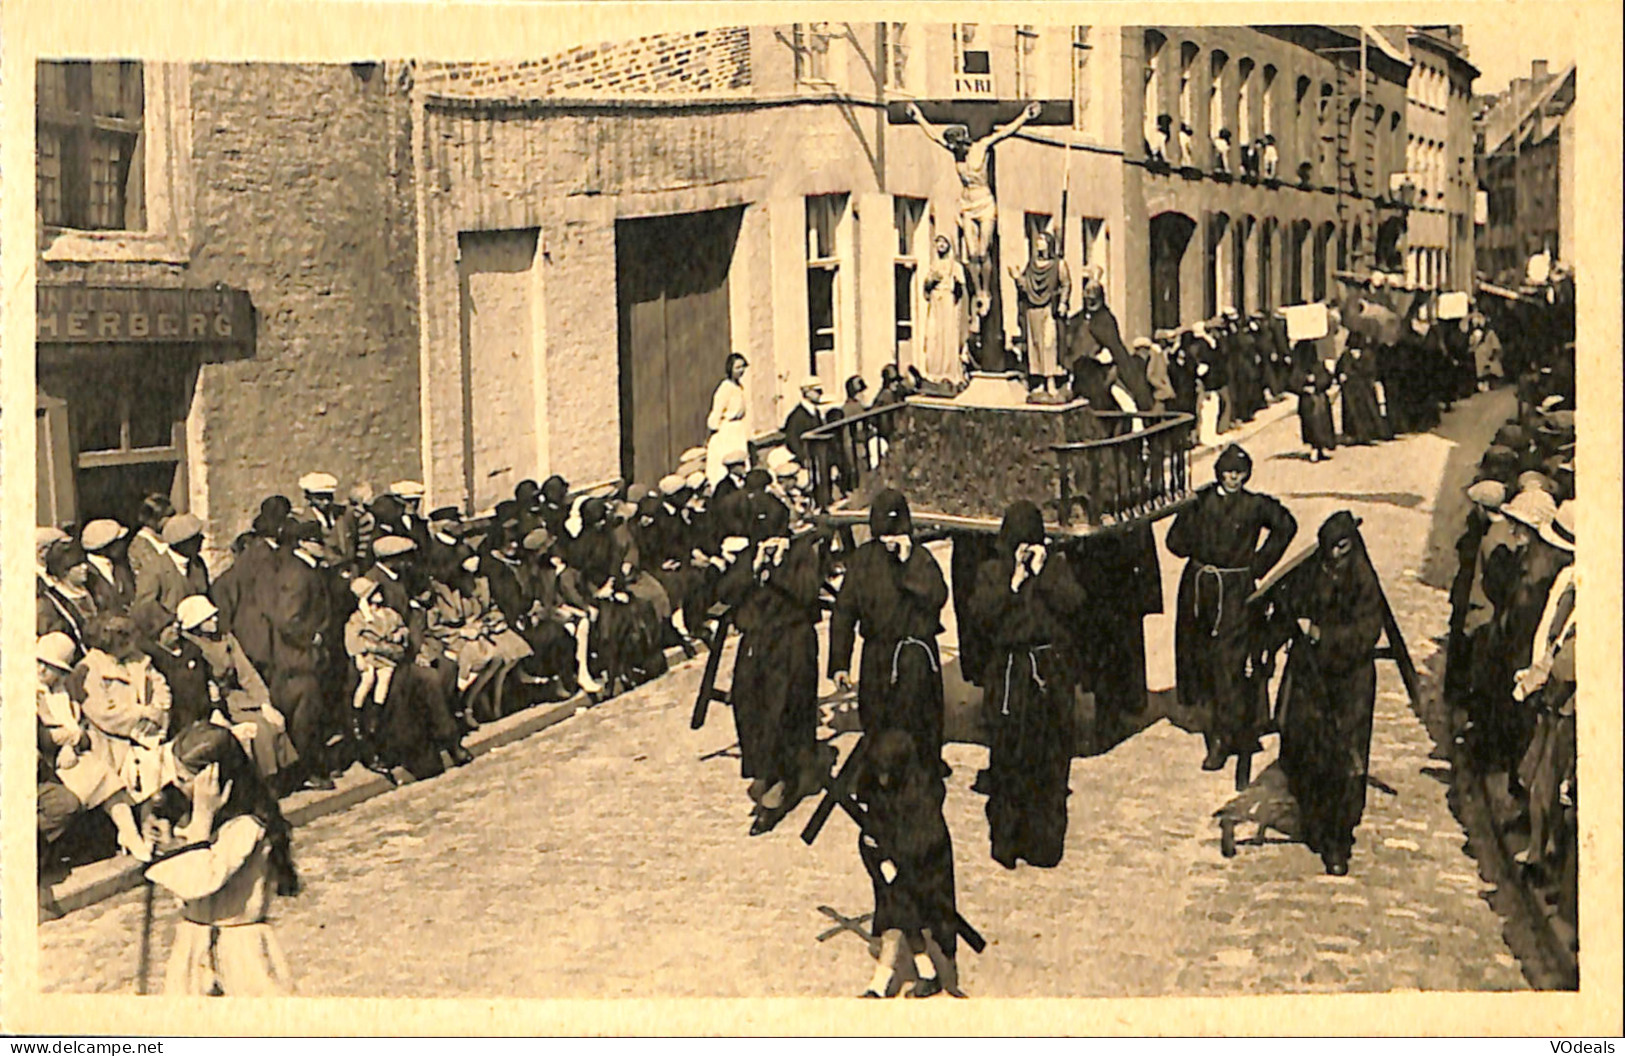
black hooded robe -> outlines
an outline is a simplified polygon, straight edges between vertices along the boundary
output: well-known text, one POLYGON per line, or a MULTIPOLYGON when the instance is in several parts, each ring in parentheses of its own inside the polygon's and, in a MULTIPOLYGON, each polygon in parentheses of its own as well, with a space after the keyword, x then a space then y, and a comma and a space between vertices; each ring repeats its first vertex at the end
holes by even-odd
POLYGON ((1084 605, 1085 596, 1062 553, 1052 550, 1039 574, 1024 581, 1017 592, 1009 588, 1016 564, 1013 553, 1004 553, 982 564, 971 606, 988 635, 990 649, 983 675, 984 711, 991 733, 987 812, 993 859, 1011 869, 1020 857, 1037 867, 1054 867, 1062 859, 1067 821, 1068 781, 1075 737, 1072 719, 1077 675, 1068 627, 1084 605))
POLYGON ((1296 568, 1280 586, 1284 603, 1277 612, 1295 634, 1278 699, 1281 728, 1280 761, 1299 811, 1302 834, 1310 848, 1330 859, 1347 859, 1364 807, 1376 688, 1374 650, 1383 630, 1382 594, 1379 582, 1359 542, 1340 566, 1329 566, 1321 554, 1296 568), (1307 618, 1320 630, 1318 643, 1310 642, 1294 624, 1298 618, 1307 618))
POLYGON ((903 930, 912 951, 924 952, 923 931, 928 929, 941 950, 951 961, 955 956, 958 935, 952 838, 942 814, 947 790, 939 772, 916 765, 865 766, 854 791, 864 808, 863 830, 859 833, 859 855, 872 881, 875 909, 871 927, 876 936, 891 930, 903 930), (888 881, 882 864, 890 860, 896 873, 888 881))
POLYGON ((1346 351, 1337 364, 1338 379, 1341 385, 1342 431, 1350 444, 1367 444, 1386 438, 1369 359, 1363 353, 1359 358, 1346 351))
POLYGON ((805 535, 793 542, 779 565, 770 568, 764 581, 752 570, 757 545, 741 553, 718 584, 718 597, 733 608, 734 623, 741 633, 729 696, 740 744, 742 777, 788 782, 806 766, 816 745, 818 713, 818 597, 823 577, 816 539, 805 535))
POLYGON ((1282 504, 1270 496, 1243 490, 1228 494, 1213 484, 1199 491, 1195 503, 1180 512, 1166 534, 1169 552, 1188 558, 1178 586, 1175 651, 1177 692, 1183 706, 1198 709, 1205 717, 1204 736, 1210 748, 1221 747, 1232 753, 1251 749, 1263 718, 1258 705, 1262 703, 1244 675, 1251 631, 1246 602, 1258 579, 1277 563, 1297 531, 1296 521, 1282 504), (1262 546, 1259 542, 1260 533, 1268 533, 1262 546))
POLYGON ((831 617, 828 674, 847 669, 859 629, 864 639, 859 668, 858 704, 861 724, 866 733, 898 728, 912 735, 921 758, 940 762, 944 717, 944 695, 937 636, 941 630, 940 615, 949 591, 934 557, 922 546, 915 544, 907 562, 899 562, 878 538, 861 545, 851 556, 831 617))

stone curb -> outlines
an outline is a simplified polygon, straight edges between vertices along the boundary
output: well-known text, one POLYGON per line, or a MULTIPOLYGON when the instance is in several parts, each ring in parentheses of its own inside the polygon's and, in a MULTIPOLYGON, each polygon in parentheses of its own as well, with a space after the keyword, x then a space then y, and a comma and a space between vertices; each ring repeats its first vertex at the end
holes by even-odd
MULTIPOLYGON (((78 866, 54 886, 39 888, 39 921, 47 922, 141 886, 142 866, 125 856, 78 866)), ((583 711, 596 707, 583 693, 559 703, 535 706, 481 726, 463 740, 472 756, 478 757, 541 732, 583 711)), ((292 793, 281 801, 285 817, 293 827, 299 827, 340 812, 393 790, 397 786, 382 775, 367 771, 347 781, 357 771, 354 767, 339 779, 339 789, 292 793)), ((667 649, 667 659, 672 670, 689 662, 680 648, 667 649)), ((401 787, 417 783, 411 776, 397 769, 401 787)))

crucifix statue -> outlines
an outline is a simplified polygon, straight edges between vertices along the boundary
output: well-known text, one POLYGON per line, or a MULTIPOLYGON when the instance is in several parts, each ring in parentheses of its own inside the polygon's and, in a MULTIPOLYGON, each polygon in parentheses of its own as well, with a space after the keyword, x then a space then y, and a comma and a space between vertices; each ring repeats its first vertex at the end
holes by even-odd
POLYGON ((952 155, 962 188, 959 204, 958 225, 964 249, 966 269, 972 290, 972 317, 979 322, 991 307, 991 285, 995 278, 990 252, 997 225, 996 203, 991 189, 989 168, 990 148, 1000 141, 1013 135, 1030 121, 1039 117, 1043 108, 1039 102, 1030 102, 1020 115, 1006 125, 997 127, 981 138, 972 140, 968 126, 953 123, 939 129, 928 122, 917 105, 911 102, 907 107, 908 116, 920 126, 932 140, 952 155))

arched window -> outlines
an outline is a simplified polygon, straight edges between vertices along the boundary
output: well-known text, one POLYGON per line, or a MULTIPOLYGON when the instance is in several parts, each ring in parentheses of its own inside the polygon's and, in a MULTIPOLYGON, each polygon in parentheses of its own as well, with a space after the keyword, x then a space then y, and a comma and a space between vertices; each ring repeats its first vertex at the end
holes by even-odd
POLYGON ((1320 86, 1316 117, 1316 141, 1315 166, 1316 179, 1323 186, 1330 186, 1332 158, 1331 156, 1332 146, 1330 131, 1333 118, 1332 109, 1334 102, 1333 87, 1324 81, 1320 86))
POLYGON ((1213 143, 1215 155, 1224 154, 1224 167, 1230 170, 1231 150, 1222 150, 1220 132, 1225 131, 1231 132, 1229 138, 1231 148, 1235 147, 1234 130, 1228 127, 1226 113, 1225 80, 1229 58, 1223 50, 1214 50, 1210 57, 1210 77, 1208 93, 1208 134, 1213 143))
POLYGON ((1298 165, 1313 158, 1314 154, 1310 141, 1313 124, 1308 109, 1311 104, 1309 97, 1312 85, 1311 79, 1306 76, 1299 76, 1295 88, 1292 134, 1292 156, 1290 160, 1292 171, 1296 174, 1298 165))
POLYGON ((1252 143, 1259 135, 1256 125, 1251 81, 1255 63, 1249 58, 1241 58, 1237 64, 1237 96, 1238 130, 1239 142, 1252 143))
POLYGON ((1262 102, 1260 110, 1261 122, 1261 133, 1266 136, 1273 136, 1275 132, 1275 96, 1274 87, 1278 72, 1274 65, 1267 65, 1263 68, 1261 91, 1262 102))
POLYGON ((1162 52, 1168 39, 1157 30, 1149 29, 1144 32, 1144 56, 1142 106, 1142 115, 1147 145, 1155 142, 1158 118, 1163 112, 1161 85, 1161 70, 1162 52))
POLYGON ((1190 149, 1180 149, 1180 162, 1186 165, 1195 165, 1194 140, 1196 122, 1194 114, 1194 89, 1192 84, 1199 47, 1194 43, 1187 41, 1181 44, 1180 55, 1180 69, 1177 100, 1178 108, 1178 126, 1175 130, 1177 140, 1182 144, 1191 144, 1190 149))
POLYGON ((1204 318, 1214 318, 1224 307, 1233 307, 1234 299, 1230 287, 1232 272, 1229 260, 1230 248, 1226 243, 1230 221, 1229 216, 1221 211, 1209 214, 1207 238, 1204 248, 1204 318))
POLYGON ((1181 298, 1180 273, 1184 258, 1197 225, 1188 215, 1176 212, 1164 212, 1152 218, 1149 225, 1150 287, 1152 326, 1159 329, 1179 327, 1181 298))

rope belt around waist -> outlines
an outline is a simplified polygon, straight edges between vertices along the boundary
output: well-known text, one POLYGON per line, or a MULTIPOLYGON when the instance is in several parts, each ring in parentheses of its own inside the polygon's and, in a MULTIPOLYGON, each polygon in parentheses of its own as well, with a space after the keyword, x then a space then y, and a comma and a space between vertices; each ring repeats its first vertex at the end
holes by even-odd
POLYGON ((1243 574, 1251 576, 1250 567, 1229 568, 1204 564, 1200 564, 1197 570, 1194 602, 1199 613, 1202 594, 1202 585, 1208 576, 1218 587, 1218 597, 1210 637, 1217 637, 1224 610, 1225 576, 1243 574))
POLYGON ((1001 716, 1009 716, 1008 702, 1014 661, 1018 653, 1024 653, 1029 661, 1030 669, 1033 680, 1041 692, 1047 687, 1038 670, 1038 653, 1049 650, 1053 647, 1047 643, 1023 650, 1012 650, 1007 656, 1004 678, 1004 691, 1001 706, 1001 716))
POLYGON ((895 685, 899 675, 898 669, 901 652, 905 646, 914 645, 925 651, 932 670, 940 674, 940 666, 933 643, 910 635, 899 640, 894 648, 891 673, 891 684, 895 685))

